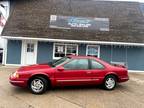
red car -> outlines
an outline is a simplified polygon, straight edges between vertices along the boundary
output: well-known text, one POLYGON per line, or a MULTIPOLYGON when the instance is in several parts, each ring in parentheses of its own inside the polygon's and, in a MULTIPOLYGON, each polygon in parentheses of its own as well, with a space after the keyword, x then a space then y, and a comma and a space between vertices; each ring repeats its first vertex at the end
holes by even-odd
POLYGON ((60 59, 54 62, 52 62, 45 64, 39 64, 21 67, 14 73, 10 76, 10 83, 16 86, 24 87, 28 87, 31 91, 31 92, 36 94, 40 94, 44 93, 47 89, 51 87, 61 86, 65 86, 84 85, 98 85, 102 84, 103 85, 105 89, 110 90, 114 89, 117 83, 124 82, 128 80, 129 78, 127 69, 123 66, 120 65, 116 66, 111 65, 95 57, 85 56, 68 56, 60 59))

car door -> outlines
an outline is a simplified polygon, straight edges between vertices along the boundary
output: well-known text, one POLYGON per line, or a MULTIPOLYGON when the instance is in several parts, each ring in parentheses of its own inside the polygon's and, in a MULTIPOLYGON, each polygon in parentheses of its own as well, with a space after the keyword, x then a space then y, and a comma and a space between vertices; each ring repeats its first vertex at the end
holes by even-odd
POLYGON ((102 83, 106 72, 106 68, 103 64, 99 62, 94 59, 90 59, 89 62, 90 60, 90 67, 92 75, 92 82, 95 84, 101 84, 102 83))
POLYGON ((58 85, 65 85, 63 86, 72 85, 83 85, 91 83, 92 75, 92 74, 89 68, 89 60, 87 59, 72 59, 72 60, 65 64, 57 68, 62 68, 64 69, 62 70, 57 69, 56 73, 55 74, 55 78, 58 85))

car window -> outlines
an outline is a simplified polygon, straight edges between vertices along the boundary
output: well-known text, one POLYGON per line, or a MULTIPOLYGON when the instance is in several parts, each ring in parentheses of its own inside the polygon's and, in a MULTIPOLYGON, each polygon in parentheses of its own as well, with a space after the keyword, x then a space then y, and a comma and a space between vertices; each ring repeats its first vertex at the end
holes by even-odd
POLYGON ((91 69, 104 69, 104 66, 95 60, 91 60, 91 69))
POLYGON ((54 67, 58 66, 69 60, 71 59, 67 57, 64 57, 58 60, 53 63, 52 64, 53 68, 54 67))
POLYGON ((68 70, 84 70, 88 69, 88 59, 74 59, 68 63, 64 65, 64 68, 68 70))

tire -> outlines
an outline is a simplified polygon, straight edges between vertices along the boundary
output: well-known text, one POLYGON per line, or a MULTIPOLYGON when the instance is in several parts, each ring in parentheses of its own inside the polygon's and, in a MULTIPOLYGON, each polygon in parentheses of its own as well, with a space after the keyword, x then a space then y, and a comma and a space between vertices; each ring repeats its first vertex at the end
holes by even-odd
POLYGON ((117 81, 115 76, 113 75, 110 75, 106 76, 106 77, 103 84, 104 89, 108 90, 112 90, 116 87, 117 81))
POLYGON ((29 88, 32 93, 35 94, 43 94, 45 91, 46 93, 46 91, 48 87, 48 82, 45 78, 41 77, 34 77, 33 79, 32 77, 32 81, 31 79, 29 83, 29 88))

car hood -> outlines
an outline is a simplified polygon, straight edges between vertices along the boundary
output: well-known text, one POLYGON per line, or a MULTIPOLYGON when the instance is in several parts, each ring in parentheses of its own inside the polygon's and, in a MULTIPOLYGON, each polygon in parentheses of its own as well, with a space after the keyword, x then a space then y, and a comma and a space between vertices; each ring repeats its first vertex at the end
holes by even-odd
POLYGON ((38 70, 51 68, 52 67, 47 64, 34 64, 36 65, 23 66, 18 69, 18 72, 30 71, 34 70, 38 70))

